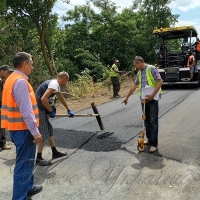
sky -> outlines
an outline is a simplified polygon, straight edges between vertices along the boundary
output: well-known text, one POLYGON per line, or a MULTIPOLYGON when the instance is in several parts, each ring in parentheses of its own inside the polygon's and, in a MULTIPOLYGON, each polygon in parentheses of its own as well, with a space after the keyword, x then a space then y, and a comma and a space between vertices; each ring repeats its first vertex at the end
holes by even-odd
MULTIPOLYGON (((172 14, 176 14, 180 15, 178 19, 178 24, 177 22, 176 26, 189 26, 187 25, 193 26, 195 27, 200 37, 200 0, 172 0, 171 4, 169 4, 170 9, 171 7, 172 13, 172 14)), ((58 0, 53 10, 61 16, 63 16, 67 11, 68 10, 72 9, 74 5, 82 5, 86 3, 88 1, 86 0, 58 0), (63 3, 65 2, 71 2, 69 3, 63 3)), ((112 0, 112 2, 117 3, 115 4, 119 6, 119 11, 125 7, 129 7, 132 3, 132 0, 112 0)))

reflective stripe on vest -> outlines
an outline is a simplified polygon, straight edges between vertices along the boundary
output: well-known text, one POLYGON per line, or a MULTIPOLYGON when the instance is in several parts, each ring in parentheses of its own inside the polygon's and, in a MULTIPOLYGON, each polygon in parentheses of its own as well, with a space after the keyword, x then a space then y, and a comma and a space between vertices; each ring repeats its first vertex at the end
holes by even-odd
POLYGON ((1 127, 10 130, 24 130, 28 129, 24 120, 18 108, 16 101, 13 99, 13 95, 12 90, 15 82, 19 79, 23 79, 26 81, 28 89, 30 95, 30 99, 32 104, 33 112, 35 116, 36 120, 35 122, 38 127, 39 125, 39 113, 37 103, 34 92, 32 87, 26 79, 20 74, 16 73, 12 73, 7 79, 4 85, 3 92, 2 100, 1 115, 1 127))
POLYGON ((113 64, 110 70, 110 73, 109 73, 111 77, 118 77, 119 75, 119 74, 115 72, 113 68, 115 68, 115 66, 118 70, 117 66, 114 64, 113 64))
MULTIPOLYGON (((156 87, 157 83, 154 78, 151 72, 151 68, 154 66, 148 65, 147 66, 146 71, 146 75, 148 86, 152 87, 156 87)), ((137 75, 138 75, 139 86, 139 90, 138 92, 139 96, 141 96, 142 86, 142 78, 141 71, 139 70, 137 75)), ((160 87, 160 94, 162 94, 162 91, 160 87)))

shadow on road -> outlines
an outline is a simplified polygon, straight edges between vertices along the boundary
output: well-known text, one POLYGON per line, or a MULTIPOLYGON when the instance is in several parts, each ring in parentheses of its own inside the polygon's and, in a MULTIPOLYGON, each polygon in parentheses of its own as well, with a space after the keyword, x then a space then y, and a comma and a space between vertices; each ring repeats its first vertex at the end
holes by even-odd
POLYGON ((134 169, 143 169, 144 167, 149 168, 154 170, 161 169, 166 165, 164 163, 163 165, 164 157, 159 153, 158 149, 155 153, 149 153, 150 146, 146 146, 144 152, 137 152, 131 151, 124 147, 120 149, 124 151, 125 151, 133 155, 139 162, 131 165, 134 169))

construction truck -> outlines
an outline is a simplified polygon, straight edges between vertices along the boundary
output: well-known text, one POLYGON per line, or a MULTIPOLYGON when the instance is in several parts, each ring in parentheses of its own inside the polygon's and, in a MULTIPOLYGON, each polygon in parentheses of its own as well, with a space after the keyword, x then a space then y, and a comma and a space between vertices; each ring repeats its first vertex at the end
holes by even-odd
POLYGON ((163 80, 163 85, 193 85, 200 86, 200 52, 196 52, 195 46, 194 44, 197 40, 197 36, 198 34, 196 30, 193 26, 182 26, 180 27, 162 28, 154 30, 153 29, 153 33, 156 37, 156 43, 155 50, 157 58, 157 66, 163 80), (196 53, 195 57, 196 63, 193 78, 191 81, 190 77, 190 69, 187 65, 189 56, 195 51, 196 53))

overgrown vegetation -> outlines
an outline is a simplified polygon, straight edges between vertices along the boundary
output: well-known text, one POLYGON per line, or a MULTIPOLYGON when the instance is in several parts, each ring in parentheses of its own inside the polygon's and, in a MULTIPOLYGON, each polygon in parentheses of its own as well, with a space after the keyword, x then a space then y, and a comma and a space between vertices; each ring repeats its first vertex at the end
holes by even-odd
MULTIPOLYGON (((95 83, 93 80, 93 77, 90 76, 90 71, 89 69, 85 69, 85 70, 80 73, 82 74, 77 74, 78 78, 77 80, 73 82, 69 82, 68 87, 68 92, 66 96, 69 99, 76 99, 87 98, 91 97, 91 98, 95 97, 99 95, 103 95, 107 94, 108 91, 112 90, 112 84, 109 76, 106 76, 106 77, 103 81, 95 83)), ((126 80, 131 80, 131 83, 134 79, 135 75, 134 71, 129 71, 129 72, 122 74, 119 79, 121 83, 128 81, 126 80)))
MULTIPOLYGON (((90 0, 82 6, 74 6, 73 10, 68 10, 63 17, 64 27, 60 28, 58 13, 53 13, 52 10, 57 0, 23 0, 19 1, 9 0, 1 0, 0 5, 0 64, 8 64, 12 66, 12 57, 19 51, 25 51, 31 53, 34 58, 34 70, 31 76, 31 82, 35 89, 42 82, 50 78, 54 78, 59 71, 67 71, 70 75, 70 91, 75 97, 78 90, 80 92, 80 96, 84 97, 88 90, 92 91, 98 87, 103 87, 104 83, 100 83, 108 78, 106 68, 109 64, 111 66, 116 58, 120 60, 120 70, 128 71, 132 70, 132 59, 137 55, 142 56, 147 63, 156 63, 156 56, 154 52, 155 39, 151 32, 156 28, 173 26, 177 20, 178 15, 173 15, 169 7, 171 0, 135 0, 129 8, 124 8, 119 12, 118 6, 113 2, 109 0, 90 0)), ((172 47, 178 48, 176 44, 172 47)))

